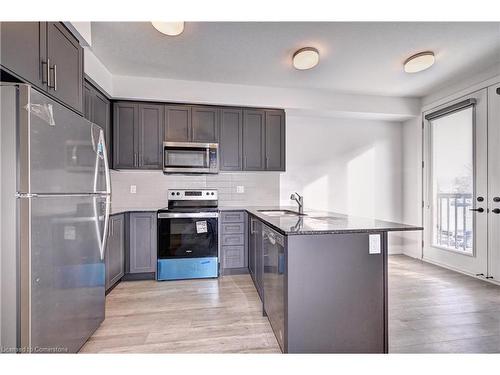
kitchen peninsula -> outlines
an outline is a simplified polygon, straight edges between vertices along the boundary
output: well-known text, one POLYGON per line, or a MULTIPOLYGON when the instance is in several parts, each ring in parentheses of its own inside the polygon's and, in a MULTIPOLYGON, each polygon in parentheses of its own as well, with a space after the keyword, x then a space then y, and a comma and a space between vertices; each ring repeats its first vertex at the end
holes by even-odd
POLYGON ((284 353, 388 353, 388 321, 387 276, 388 232, 397 231, 423 230, 419 227, 378 220, 320 211, 306 211, 302 214, 287 207, 247 207, 249 231, 248 267, 263 303, 263 311, 268 317, 281 348, 284 353))

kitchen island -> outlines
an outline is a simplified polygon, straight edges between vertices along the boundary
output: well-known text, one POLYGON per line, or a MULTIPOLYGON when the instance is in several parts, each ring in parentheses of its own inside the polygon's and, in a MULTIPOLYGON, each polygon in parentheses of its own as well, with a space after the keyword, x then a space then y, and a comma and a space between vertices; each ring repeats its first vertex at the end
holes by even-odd
POLYGON ((387 277, 388 231, 399 231, 422 230, 421 227, 319 211, 305 211, 302 215, 288 207, 247 207, 249 231, 249 270, 263 302, 263 311, 268 317, 283 353, 388 353, 388 322, 387 277))

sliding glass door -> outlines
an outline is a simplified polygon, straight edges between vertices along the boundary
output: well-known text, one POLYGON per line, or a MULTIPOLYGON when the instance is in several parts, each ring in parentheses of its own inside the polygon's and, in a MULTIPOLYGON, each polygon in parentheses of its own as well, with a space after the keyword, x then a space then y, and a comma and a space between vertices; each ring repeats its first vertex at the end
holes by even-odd
POLYGON ((424 201, 424 243, 423 256, 426 260, 468 273, 487 275, 488 253, 488 147, 487 90, 482 90, 473 94, 424 113, 425 160, 424 165, 425 194, 424 201))

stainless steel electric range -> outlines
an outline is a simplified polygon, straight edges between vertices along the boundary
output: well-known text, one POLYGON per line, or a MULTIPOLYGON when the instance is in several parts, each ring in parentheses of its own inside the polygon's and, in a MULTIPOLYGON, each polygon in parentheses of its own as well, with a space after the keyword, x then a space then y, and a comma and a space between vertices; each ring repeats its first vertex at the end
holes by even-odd
POLYGON ((201 278, 213 278, 218 277, 218 203, 217 190, 207 189, 200 190, 168 190, 168 207, 158 210, 158 229, 157 280, 171 280, 201 278))

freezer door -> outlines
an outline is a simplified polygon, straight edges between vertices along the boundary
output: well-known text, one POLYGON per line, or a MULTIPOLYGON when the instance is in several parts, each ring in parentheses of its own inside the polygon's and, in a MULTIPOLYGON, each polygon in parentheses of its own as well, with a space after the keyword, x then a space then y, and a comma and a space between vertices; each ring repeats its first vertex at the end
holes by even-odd
MULTIPOLYGON (((103 130, 99 127, 33 89, 30 89, 26 104, 20 104, 20 111, 28 111, 28 125, 21 121, 20 126, 28 126, 30 144, 29 148, 20 147, 20 150, 28 149, 29 155, 29 165, 19 167, 29 169, 29 191, 20 191, 38 194, 51 193, 81 193, 110 192, 109 179, 109 171, 103 130)), ((20 143, 25 141, 21 136, 20 143)))
POLYGON ((35 198, 23 198, 30 200, 31 212, 30 271, 31 288, 29 301, 31 306, 30 329, 30 346, 34 351, 51 352, 77 352, 104 319, 105 281, 104 255, 102 246, 105 229, 106 212, 109 196, 48 196, 35 198))

